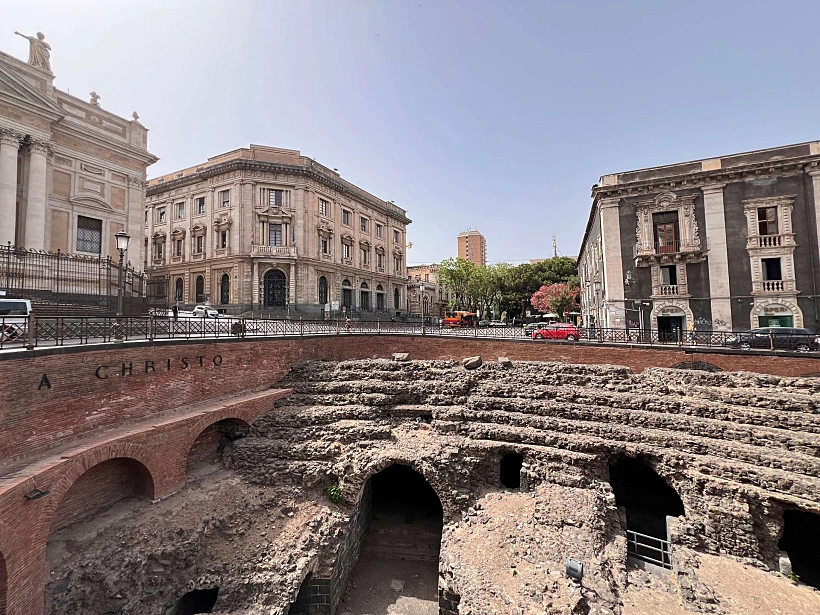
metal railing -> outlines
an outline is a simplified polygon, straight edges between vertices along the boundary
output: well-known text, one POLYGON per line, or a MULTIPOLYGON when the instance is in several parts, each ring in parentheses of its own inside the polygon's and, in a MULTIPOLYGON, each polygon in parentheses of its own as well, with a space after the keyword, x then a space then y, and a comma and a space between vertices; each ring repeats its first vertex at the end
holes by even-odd
MULTIPOLYGON (((532 335, 519 326, 495 327, 450 327, 430 323, 381 320, 357 320, 347 323, 346 319, 324 320, 219 317, 215 318, 187 317, 181 316, 175 321, 164 308, 149 316, 117 317, 12 315, 0 316, 0 348, 29 348, 105 342, 113 340, 143 340, 215 337, 272 337, 298 335, 380 334, 393 335, 427 335, 443 337, 467 337, 487 339, 518 340, 530 339, 532 335)), ((762 335, 749 332, 701 331, 579 328, 542 331, 544 339, 539 341, 593 345, 606 344, 694 347, 719 347, 748 350, 820 351, 820 337, 813 335, 771 333, 762 335)))
POLYGON ((627 539, 628 555, 640 560, 654 564, 668 569, 672 569, 671 555, 671 543, 666 540, 632 531, 627 530, 627 539))

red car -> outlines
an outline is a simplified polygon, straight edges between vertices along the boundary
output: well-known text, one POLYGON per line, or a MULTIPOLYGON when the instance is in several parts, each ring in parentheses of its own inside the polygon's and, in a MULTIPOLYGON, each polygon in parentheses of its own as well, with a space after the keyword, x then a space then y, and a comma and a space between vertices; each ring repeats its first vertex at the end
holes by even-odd
POLYGON ((532 339, 558 339, 572 341, 578 340, 579 336, 578 331, 574 325, 570 323, 554 323, 552 324, 543 326, 532 333, 532 339))

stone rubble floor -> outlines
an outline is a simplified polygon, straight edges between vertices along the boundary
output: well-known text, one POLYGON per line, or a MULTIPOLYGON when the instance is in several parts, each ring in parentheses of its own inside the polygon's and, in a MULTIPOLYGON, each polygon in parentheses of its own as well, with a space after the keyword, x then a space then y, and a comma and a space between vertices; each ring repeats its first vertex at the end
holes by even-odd
POLYGON ((359 559, 353 573, 348 596, 339 608, 341 615, 438 615, 438 601, 437 597, 438 577, 435 563, 371 557, 363 557, 359 559), (396 591, 400 586, 402 591, 396 591))

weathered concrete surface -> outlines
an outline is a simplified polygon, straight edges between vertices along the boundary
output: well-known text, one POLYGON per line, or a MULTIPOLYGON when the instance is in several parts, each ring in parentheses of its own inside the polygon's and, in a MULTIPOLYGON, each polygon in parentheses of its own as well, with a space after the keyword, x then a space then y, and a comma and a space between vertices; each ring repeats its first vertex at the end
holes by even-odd
MULTIPOLYGON (((688 548, 776 568, 784 508, 820 511, 820 383, 812 379, 651 369, 637 375, 621 367, 515 362, 511 368, 490 362, 468 372, 457 361, 379 361, 311 362, 294 367, 278 386, 293 386, 294 394, 258 420, 248 438, 235 442, 226 462, 236 471, 213 483, 204 478, 184 493, 149 507, 78 543, 52 572, 53 612, 104 613, 116 606, 124 614, 161 611, 189 588, 219 584, 218 613, 285 613, 307 572, 321 574, 357 563, 337 555, 370 475, 398 462, 420 471, 440 497, 445 517, 439 584, 461 599, 459 614, 516 613, 623 613, 627 579, 623 530, 608 481, 608 461, 618 453, 644 457, 680 493, 687 514, 671 523, 677 572, 673 582, 677 604, 705 611, 739 613, 711 576, 706 582, 688 548), (524 455, 521 492, 506 490, 499 485, 499 458, 510 450, 524 455), (586 563, 583 590, 563 576, 563 561, 570 556, 586 563), (332 483, 341 486, 346 504, 332 506, 322 493, 332 483), (150 567, 161 559, 165 561, 162 574, 150 567)), ((771 591, 782 592, 793 586, 787 583, 771 591)))

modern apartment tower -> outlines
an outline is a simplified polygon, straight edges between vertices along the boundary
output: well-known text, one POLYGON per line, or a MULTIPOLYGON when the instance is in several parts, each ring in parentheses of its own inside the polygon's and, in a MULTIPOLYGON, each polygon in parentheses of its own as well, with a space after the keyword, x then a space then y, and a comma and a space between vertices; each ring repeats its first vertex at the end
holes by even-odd
POLYGON ((458 257, 472 262, 477 266, 485 266, 487 261, 486 254, 486 241, 483 235, 476 230, 469 230, 459 234, 457 239, 458 241, 458 257))

